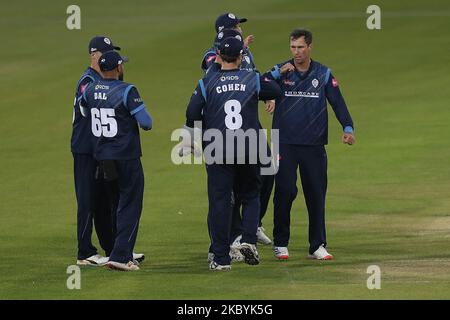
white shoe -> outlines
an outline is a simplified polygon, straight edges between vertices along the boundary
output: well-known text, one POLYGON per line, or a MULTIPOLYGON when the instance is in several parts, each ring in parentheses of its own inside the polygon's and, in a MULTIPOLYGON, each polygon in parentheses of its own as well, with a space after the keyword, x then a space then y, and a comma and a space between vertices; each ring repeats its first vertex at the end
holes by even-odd
POLYGON ((244 257, 240 251, 240 247, 241 245, 240 241, 242 237, 240 234, 234 241, 230 247, 229 255, 232 260, 237 262, 242 261, 244 261, 244 257))
POLYGON ((256 235, 257 237, 257 242, 262 244, 264 245, 268 245, 272 243, 271 239, 264 233, 265 229, 261 226, 262 227, 258 227, 256 235))
POLYGON ((140 263, 142 263, 145 259, 145 255, 142 253, 134 253, 133 251, 133 260, 135 260, 140 263))
POLYGON ((130 261, 127 263, 121 263, 113 261, 109 261, 106 265, 109 269, 123 271, 136 271, 140 270, 139 266, 132 261, 130 261))
POLYGON ((108 257, 104 257, 98 254, 94 255, 82 260, 77 260, 77 265, 82 266, 104 266, 109 260, 109 258, 108 257))
POLYGON ((312 259, 323 260, 333 260, 334 257, 330 254, 327 251, 323 246, 322 244, 313 254, 309 254, 308 257, 308 258, 312 259))
POLYGON ((231 270, 231 265, 220 265, 214 261, 212 261, 209 265, 209 269, 212 271, 227 271, 231 270))
POLYGON ((259 256, 258 252, 256 248, 256 245, 247 243, 241 243, 240 248, 239 250, 244 257, 244 262, 250 265, 255 265, 259 264, 259 256))
POLYGON ((273 248, 275 257, 280 260, 286 260, 289 258, 289 254, 288 249, 287 247, 280 247, 274 246, 273 248))
MULTIPOLYGON (((235 262, 243 261, 244 259, 243 255, 240 253, 239 249, 233 248, 230 245, 230 250, 229 254, 232 261, 237 261, 235 262)), ((208 255, 207 262, 210 263, 213 261, 215 256, 214 253, 208 252, 208 255)))

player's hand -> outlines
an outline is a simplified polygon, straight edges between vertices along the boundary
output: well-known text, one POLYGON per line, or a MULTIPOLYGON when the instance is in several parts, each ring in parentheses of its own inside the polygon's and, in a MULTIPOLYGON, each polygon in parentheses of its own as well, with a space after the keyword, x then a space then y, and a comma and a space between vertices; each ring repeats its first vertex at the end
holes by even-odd
MULTIPOLYGON (((181 136, 182 140, 177 146, 178 155, 181 157, 186 156, 192 154, 196 157, 200 157, 202 154, 202 149, 200 145, 199 147, 199 144, 195 142, 195 136, 194 131, 200 129, 196 129, 186 126, 184 126, 181 130, 181 136)), ((201 131, 200 133, 197 134, 201 134, 201 131)))
POLYGON ((186 156, 192 154, 196 157, 200 157, 202 154, 202 149, 195 141, 193 144, 189 145, 180 145, 179 148, 178 153, 180 157, 186 156))
POLYGON ((273 114, 273 113, 275 109, 275 100, 269 100, 265 101, 265 109, 268 113, 273 114))
POLYGON ((355 144, 356 141, 354 135, 351 133, 344 133, 342 137, 342 142, 345 144, 351 145, 355 144))
POLYGON ((244 40, 244 47, 247 48, 248 48, 250 44, 254 42, 254 35, 251 35, 247 36, 244 40))
POLYGON ((294 67, 291 63, 287 63, 283 65, 280 69, 281 70, 279 70, 281 74, 288 73, 286 72, 291 72, 295 70, 295 65, 294 67))

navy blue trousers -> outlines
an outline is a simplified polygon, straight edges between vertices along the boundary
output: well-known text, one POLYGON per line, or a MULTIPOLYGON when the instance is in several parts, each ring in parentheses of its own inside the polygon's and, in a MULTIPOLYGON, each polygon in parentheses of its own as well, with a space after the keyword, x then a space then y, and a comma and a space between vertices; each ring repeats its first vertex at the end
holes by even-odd
POLYGON ((232 218, 232 204, 231 202, 233 189, 242 204, 242 242, 256 244, 256 232, 259 224, 260 208, 260 200, 259 202, 261 184, 259 172, 260 168, 258 165, 249 165, 214 164, 206 166, 208 178, 208 198, 209 202, 208 221, 208 226, 211 242, 210 250, 215 254, 214 261, 221 265, 229 265, 231 262, 229 254, 231 220, 232 218))
POLYGON ((114 211, 108 191, 109 186, 103 178, 95 175, 98 169, 98 163, 90 154, 79 154, 73 153, 74 163, 74 172, 75 190, 77 201, 77 231, 78 249, 77 258, 81 260, 98 253, 96 248, 92 243, 91 238, 94 224, 100 245, 105 252, 106 256, 109 256, 112 250, 114 241, 114 236, 112 215, 114 211))
POLYGON ((279 170, 275 178, 274 209, 274 229, 273 233, 275 246, 287 247, 289 242, 290 234, 290 217, 292 204, 297 195, 298 190, 296 186, 297 176, 297 169, 299 169, 305 202, 308 210, 309 224, 309 251, 311 255, 321 245, 326 246, 325 207, 325 202, 327 186, 327 157, 324 145, 316 146, 312 146, 280 144, 280 153, 279 170))
POLYGON ((115 163, 118 175, 118 181, 119 199, 116 220, 116 227, 117 229, 114 247, 110 256, 110 260, 115 262, 126 263, 133 260, 132 255, 137 236, 142 209, 143 202, 144 182, 144 175, 140 158, 131 160, 116 160, 115 163))
MULTIPOLYGON (((261 175, 260 205, 259 226, 262 226, 262 220, 265 216, 270 198, 274 184, 275 176, 273 175, 261 175)), ((236 239, 236 237, 242 234, 242 229, 241 206, 241 201, 238 197, 233 195, 232 203, 233 207, 232 221, 231 232, 231 243, 236 239)))

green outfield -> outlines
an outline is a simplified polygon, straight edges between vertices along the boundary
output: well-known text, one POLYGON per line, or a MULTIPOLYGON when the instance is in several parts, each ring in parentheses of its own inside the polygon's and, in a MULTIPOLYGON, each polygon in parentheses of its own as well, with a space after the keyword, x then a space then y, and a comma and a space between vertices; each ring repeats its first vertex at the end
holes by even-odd
MULTIPOLYGON (((210 1, 76 1, 81 8, 81 30, 66 30, 66 9, 73 1, 19 1, 0 3, 1 55, 0 78, 0 299, 450 299, 450 95, 449 56, 450 2, 442 0, 376 1, 382 10, 382 30, 366 29, 366 9, 373 1, 341 1, 259 0, 226 2, 210 1), (210 273, 206 260, 208 247, 206 178, 204 165, 178 166, 171 163, 170 154, 174 144, 169 138, 173 130, 183 125, 186 105, 201 73, 200 60, 214 37, 213 25, 217 15, 229 11, 250 20, 243 25, 244 34, 255 34, 255 42, 251 48, 259 70, 264 71, 289 58, 288 35, 295 27, 308 27, 314 34, 313 58, 331 67, 340 84, 355 123, 357 144, 351 148, 340 143, 341 129, 331 109, 328 152, 329 166, 329 187, 327 197, 327 225, 329 250, 335 257, 334 262, 307 261, 307 215, 301 189, 293 210, 289 262, 275 261, 270 247, 260 247, 261 264, 253 267, 237 262, 229 273, 210 273), (88 64, 87 44, 90 38, 98 34, 108 34, 130 59, 125 71, 126 81, 136 84, 154 120, 153 131, 141 133, 146 184, 144 206, 136 251, 145 252, 147 259, 138 273, 121 273, 99 268, 81 268, 81 290, 66 289, 67 267, 76 263, 76 211, 70 143, 73 98, 76 82, 88 64), (371 264, 381 267, 381 291, 366 288, 367 269, 371 264)), ((264 224, 270 234, 272 229, 273 206, 271 202, 264 224)), ((271 116, 265 113, 262 104, 260 115, 264 127, 270 127, 271 116)))

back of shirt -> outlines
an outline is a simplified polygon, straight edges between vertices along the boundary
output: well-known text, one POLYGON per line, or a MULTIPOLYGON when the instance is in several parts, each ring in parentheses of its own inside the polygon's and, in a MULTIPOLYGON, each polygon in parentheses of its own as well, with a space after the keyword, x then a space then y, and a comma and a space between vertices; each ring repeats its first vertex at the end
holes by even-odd
POLYGON ((86 89, 83 95, 82 103, 88 110, 91 123, 91 134, 94 138, 94 154, 96 159, 101 160, 129 160, 138 158, 142 156, 138 124, 134 117, 136 113, 145 108, 137 90, 133 85, 114 79, 102 79, 89 85, 86 89))
MULTIPOLYGON (((258 116, 258 96, 260 88, 259 74, 253 71, 241 70, 221 70, 221 71, 209 74, 198 83, 202 94, 206 102, 203 109, 203 121, 204 129, 216 129, 221 132, 224 140, 223 150, 225 155, 236 155, 236 152, 230 153, 229 149, 227 153, 226 140, 227 134, 231 134, 240 129, 245 131, 253 128, 255 133, 260 128, 258 116)), ((247 154, 249 146, 247 142, 245 149, 247 154)), ((234 143, 234 148, 236 151, 236 146, 234 143)), ((207 141, 206 145, 210 144, 207 141)))
POLYGON ((91 136, 90 123, 89 119, 85 119, 81 114, 79 106, 79 102, 85 89, 88 84, 96 81, 101 79, 101 75, 93 69, 89 67, 83 74, 77 84, 74 103, 73 116, 73 127, 71 141, 71 150, 73 153, 86 154, 93 154, 93 147, 91 141, 91 136))

